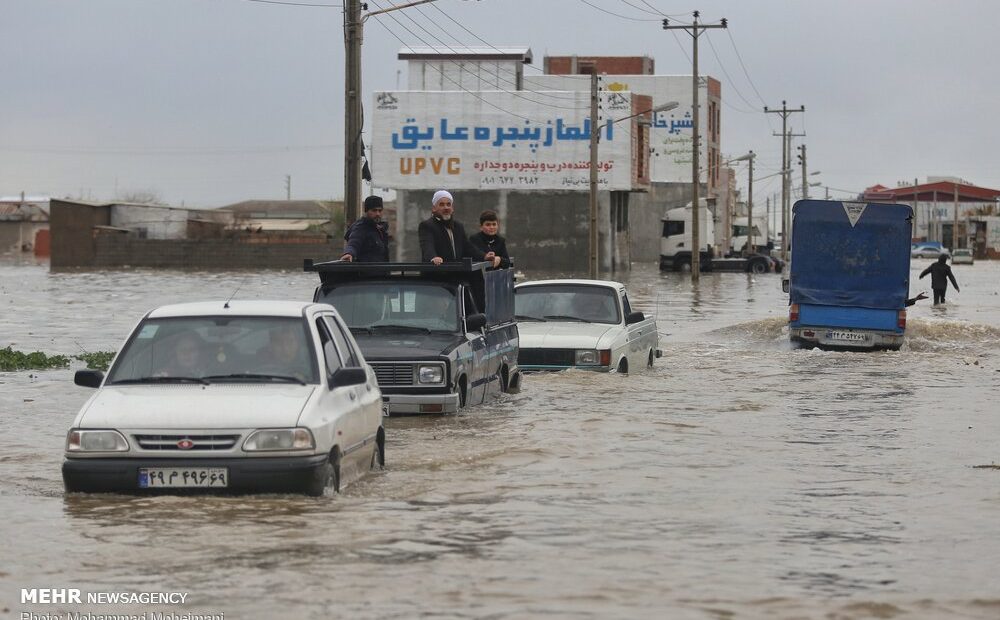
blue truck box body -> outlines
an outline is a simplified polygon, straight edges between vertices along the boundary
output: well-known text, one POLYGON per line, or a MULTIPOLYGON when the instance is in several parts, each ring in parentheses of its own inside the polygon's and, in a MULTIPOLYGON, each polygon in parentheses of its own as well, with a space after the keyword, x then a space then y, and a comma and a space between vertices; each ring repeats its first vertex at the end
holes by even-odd
POLYGON ((899 326, 899 312, 905 308, 909 287, 912 210, 908 205, 812 200, 800 200, 793 206, 792 253, 789 288, 790 302, 798 307, 798 319, 790 322, 790 335, 793 341, 812 342, 833 347, 862 348, 899 348, 905 330, 899 326))

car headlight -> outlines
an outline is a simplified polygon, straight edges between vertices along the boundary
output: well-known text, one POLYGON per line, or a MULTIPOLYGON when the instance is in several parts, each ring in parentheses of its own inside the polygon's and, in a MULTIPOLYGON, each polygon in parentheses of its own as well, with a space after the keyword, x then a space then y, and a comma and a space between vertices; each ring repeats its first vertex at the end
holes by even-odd
POLYGON ((580 366, 608 366, 610 363, 610 350, 575 350, 575 365, 580 366))
POLYGON ((443 367, 439 365, 431 365, 427 366, 419 366, 418 371, 418 381, 422 384, 426 384, 443 383, 444 377, 443 367))
POLYGON ((315 443, 311 431, 305 428, 288 428, 286 429, 262 429, 254 431, 245 441, 243 445, 243 451, 282 451, 314 449, 315 443))
POLYGON ((129 450, 129 444, 122 434, 114 430, 84 430, 72 429, 67 436, 66 450, 70 452, 123 452, 129 450))

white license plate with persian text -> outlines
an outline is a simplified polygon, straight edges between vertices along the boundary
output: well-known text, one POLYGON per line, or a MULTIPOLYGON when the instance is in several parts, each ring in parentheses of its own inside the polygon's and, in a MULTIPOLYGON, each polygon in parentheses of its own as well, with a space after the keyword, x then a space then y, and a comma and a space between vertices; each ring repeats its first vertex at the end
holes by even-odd
POLYGON ((224 488, 228 486, 228 468, 204 468, 200 467, 182 468, 143 468, 139 469, 138 484, 139 488, 224 488))
POLYGON ((835 331, 831 330, 826 332, 824 342, 831 343, 863 344, 867 344, 871 342, 871 335, 863 332, 845 331, 835 331))

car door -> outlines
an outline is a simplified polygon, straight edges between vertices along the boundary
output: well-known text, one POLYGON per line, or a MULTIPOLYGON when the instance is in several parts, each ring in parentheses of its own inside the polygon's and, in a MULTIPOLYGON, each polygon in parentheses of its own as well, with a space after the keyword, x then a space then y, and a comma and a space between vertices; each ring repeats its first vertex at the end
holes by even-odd
POLYGON ((324 417, 332 427, 332 440, 339 448, 341 456, 341 471, 342 481, 347 482, 357 476, 357 461, 364 445, 364 425, 363 408, 359 399, 359 386, 332 386, 331 381, 336 371, 346 366, 343 359, 335 334, 331 327, 329 315, 318 315, 315 319, 315 324, 325 365, 325 370, 322 409, 324 417))
MULTIPOLYGON (((625 326, 628 351, 627 355, 630 369, 642 368, 648 361, 647 357, 650 346, 649 339, 652 333, 651 319, 636 322, 625 326)), ((633 311, 625 289, 620 289, 619 293, 623 311, 623 317, 627 318, 633 311)))
MULTIPOLYGON (((487 392, 487 385, 493 373, 490 368, 492 360, 490 356, 490 350, 487 338, 483 331, 466 332, 471 349, 471 362, 468 373, 468 385, 466 405, 484 402, 487 392)), ((463 317, 479 312, 468 289, 463 286, 461 292, 464 306, 463 317)))
MULTIPOLYGON (((339 316, 327 315, 326 319, 337 343, 345 367, 357 367, 364 368, 368 378, 365 384, 356 386, 363 422, 363 432, 366 445, 373 442, 382 423, 382 403, 381 392, 377 387, 373 369, 366 362, 349 329, 339 316)), ((371 450, 365 450, 366 455, 371 450)))

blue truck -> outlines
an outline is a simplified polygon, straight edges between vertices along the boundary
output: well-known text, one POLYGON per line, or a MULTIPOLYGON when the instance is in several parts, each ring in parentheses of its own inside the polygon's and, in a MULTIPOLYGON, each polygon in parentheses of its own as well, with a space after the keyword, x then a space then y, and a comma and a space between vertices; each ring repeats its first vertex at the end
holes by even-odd
POLYGON ((835 349, 899 349, 903 343, 910 272, 910 247, 913 211, 908 205, 816 200, 799 200, 793 207, 791 278, 786 282, 789 295, 789 332, 792 343, 835 349))

